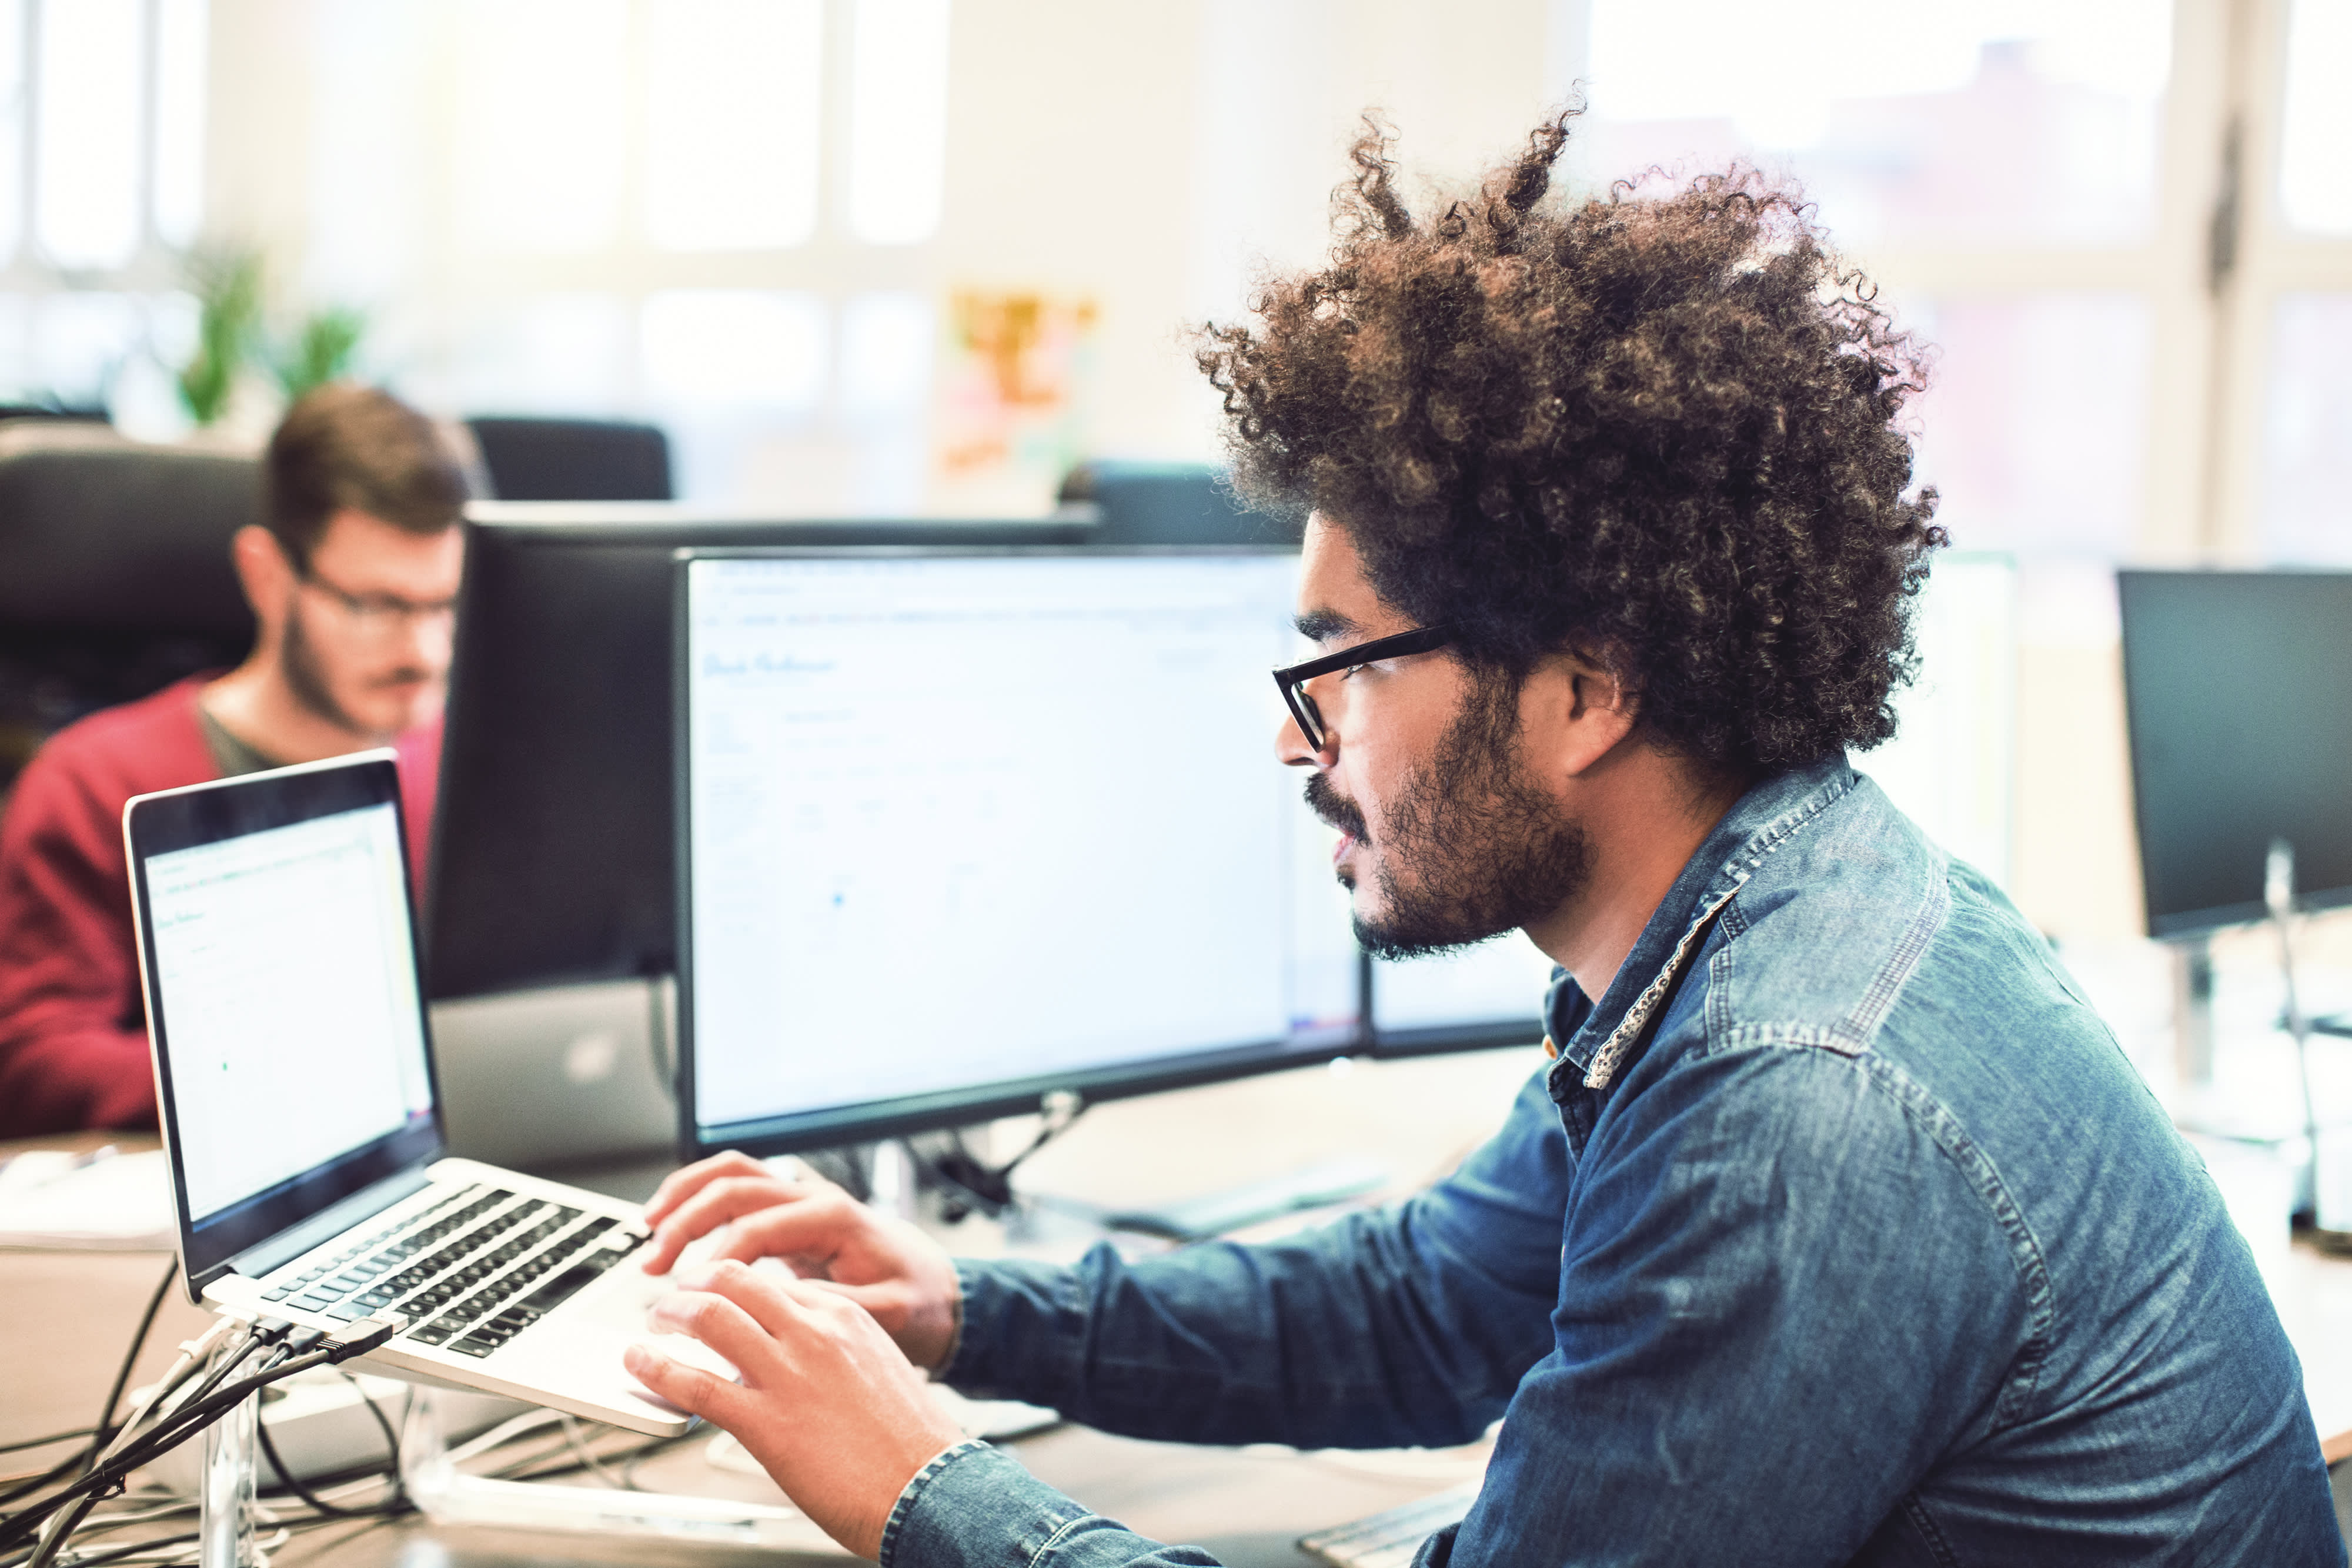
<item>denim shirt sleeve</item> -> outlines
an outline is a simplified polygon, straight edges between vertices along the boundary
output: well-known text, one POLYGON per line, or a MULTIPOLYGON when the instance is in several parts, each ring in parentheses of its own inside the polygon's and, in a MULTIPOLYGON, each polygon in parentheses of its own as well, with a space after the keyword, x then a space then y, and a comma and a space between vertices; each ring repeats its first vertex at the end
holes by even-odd
POLYGON ((1448 1179, 1413 1199, 1279 1242, 1255 1246, 1213 1243, 1129 1264, 1104 1245, 1070 1269, 1020 1262, 960 1263, 963 1327, 945 1379, 960 1387, 1042 1403, 1097 1428, 1139 1437, 1209 1443, 1277 1441, 1306 1447, 1440 1446, 1471 1440, 1499 1416, 1520 1378, 1550 1347, 1566 1183, 1566 1142, 1538 1079, 1523 1091, 1503 1129, 1448 1179))
POLYGON ((1034 1479, 1013 1458, 979 1441, 967 1441, 944 1450, 909 1481, 887 1521, 877 1562, 885 1568, 1214 1568, 1215 1560, 1196 1547, 1162 1545, 1132 1532, 1034 1479))

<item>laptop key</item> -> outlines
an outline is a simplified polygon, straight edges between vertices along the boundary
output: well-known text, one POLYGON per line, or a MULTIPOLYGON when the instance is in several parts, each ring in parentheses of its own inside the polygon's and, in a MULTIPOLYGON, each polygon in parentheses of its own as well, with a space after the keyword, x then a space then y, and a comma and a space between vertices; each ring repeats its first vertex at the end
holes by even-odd
MULTIPOLYGON (((562 1239, 520 1264, 439 1318, 430 1326, 443 1332, 441 1338, 459 1333, 578 1253, 602 1232, 600 1228, 593 1225, 562 1239)), ((422 1340, 422 1333, 410 1337, 422 1340)))

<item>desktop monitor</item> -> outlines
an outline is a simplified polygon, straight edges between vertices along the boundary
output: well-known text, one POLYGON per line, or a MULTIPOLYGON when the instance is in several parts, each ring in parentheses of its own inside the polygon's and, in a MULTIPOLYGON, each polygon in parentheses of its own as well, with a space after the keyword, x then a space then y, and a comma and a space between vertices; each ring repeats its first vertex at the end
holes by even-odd
POLYGON ((2294 847, 2299 899, 2307 907, 2352 904, 2352 572, 2125 570, 2117 574, 2126 699, 2147 925, 2154 937, 2184 936, 2265 917, 2264 876, 2270 845, 2283 838, 2294 847))
POLYGON ((1357 958, 1323 829, 1271 750, 1284 711, 1267 672, 1295 657, 1296 552, 1231 548, 1193 549, 698 552, 679 564, 680 1112, 687 1150, 775 1153, 1034 1111, 1055 1090, 1101 1099, 1322 1060, 1358 1047, 1357 958))
POLYGON ((438 1002, 585 982, 641 980, 669 975, 674 964, 671 769, 671 557, 679 547, 777 544, 1074 543, 1087 538, 1086 525, 934 521, 782 521, 711 517, 665 506, 477 505, 467 514, 466 567, 444 739, 425 917, 428 992, 438 1002))

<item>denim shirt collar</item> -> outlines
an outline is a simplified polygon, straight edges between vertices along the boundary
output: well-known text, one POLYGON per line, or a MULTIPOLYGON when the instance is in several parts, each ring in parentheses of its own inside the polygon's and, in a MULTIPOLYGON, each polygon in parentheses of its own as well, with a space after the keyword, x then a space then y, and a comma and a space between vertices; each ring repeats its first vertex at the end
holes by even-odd
POLYGON ((1750 789, 1724 816, 1684 867, 1598 1002, 1589 1004, 1570 976, 1559 974, 1547 1002, 1547 1024, 1560 1058, 1549 1075, 1556 1099, 1572 1071, 1589 1090, 1605 1090, 1705 937, 1714 919, 1776 848, 1807 821, 1851 789, 1857 777, 1843 754, 1766 779, 1750 789))

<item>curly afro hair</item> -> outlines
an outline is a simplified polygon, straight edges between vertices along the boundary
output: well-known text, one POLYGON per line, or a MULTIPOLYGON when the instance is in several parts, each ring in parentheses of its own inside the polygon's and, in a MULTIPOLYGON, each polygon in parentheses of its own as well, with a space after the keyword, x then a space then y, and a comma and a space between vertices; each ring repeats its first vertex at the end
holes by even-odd
POLYGON ((1511 690, 1546 655, 1570 647, 1612 667, 1637 691, 1642 722, 1660 745, 1711 771, 1746 777, 1876 744, 1895 732, 1888 695, 1913 672, 1908 606, 1946 534, 1933 524, 1934 491, 1906 497, 1913 454, 1897 415, 1925 382, 1921 350, 1878 308, 1867 280, 1840 267, 1798 195, 1739 167, 1654 193, 1656 179, 1574 204, 1543 203, 1574 110, 1538 127, 1523 155, 1432 222, 1417 222, 1396 191, 1389 133, 1373 119, 1351 152, 1358 175, 1335 194, 1338 238, 1328 267, 1267 282, 1252 306, 1261 324, 1204 327, 1197 361, 1223 395, 1235 487, 1248 504, 1296 516, 1310 507, 1349 534, 1380 597, 1419 623, 1455 627, 1457 653, 1483 678, 1511 690))

